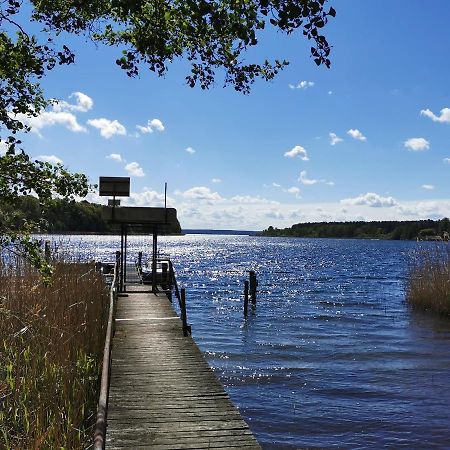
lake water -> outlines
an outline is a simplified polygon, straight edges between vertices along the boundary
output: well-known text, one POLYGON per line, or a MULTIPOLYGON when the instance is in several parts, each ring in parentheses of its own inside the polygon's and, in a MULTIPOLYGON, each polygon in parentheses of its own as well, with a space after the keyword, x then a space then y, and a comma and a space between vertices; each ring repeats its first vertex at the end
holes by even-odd
MULTIPOLYGON (((271 238, 236 236, 189 235, 160 238, 160 250, 172 257, 179 283, 187 289, 188 319, 192 326, 193 336, 233 400, 263 447, 288 449, 307 448, 375 449, 382 448, 450 448, 450 320, 410 311, 405 303, 404 284, 409 256, 428 243, 384 241, 271 238), (243 316, 243 282, 249 270, 256 270, 259 284, 256 310, 250 308, 247 321, 243 316)), ((110 257, 118 247, 118 237, 70 237, 69 245, 86 257, 110 257)), ((151 240, 132 236, 129 240, 130 259, 134 259, 139 250, 151 251, 151 240)))

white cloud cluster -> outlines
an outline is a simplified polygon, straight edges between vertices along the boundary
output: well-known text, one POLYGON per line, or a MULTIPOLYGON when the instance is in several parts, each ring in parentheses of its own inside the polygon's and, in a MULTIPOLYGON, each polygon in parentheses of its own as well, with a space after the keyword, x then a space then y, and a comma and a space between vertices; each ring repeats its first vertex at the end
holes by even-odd
POLYGON ((428 184, 424 184, 421 186, 423 189, 430 190, 434 190, 434 185, 428 184))
POLYGON ((187 147, 185 150, 187 153, 192 154, 196 153, 196 150, 195 149, 191 147, 187 147))
POLYGON ((335 133, 331 132, 329 133, 330 143, 333 146, 343 141, 343 139, 337 136, 335 133))
POLYGON ((219 178, 212 178, 211 181, 213 183, 218 184, 216 183, 220 183, 223 181, 219 178))
POLYGON ((60 158, 55 155, 37 155, 35 159, 40 161, 47 162, 48 162, 52 164, 62 164, 63 162, 60 158))
POLYGON ((378 194, 374 193, 367 193, 358 197, 345 199, 341 200, 341 203, 347 205, 365 205, 371 207, 381 208, 398 206, 398 202, 392 197, 383 197, 378 194))
POLYGON ((297 187, 293 186, 287 189, 286 188, 286 193, 287 192, 294 195, 298 198, 300 197, 300 189, 297 187))
POLYGON ((347 132, 348 135, 357 140, 364 141, 368 140, 367 139, 362 133, 360 130, 356 129, 349 129, 347 132))
POLYGON ((112 153, 105 158, 109 159, 113 160, 117 162, 125 162, 125 161, 120 154, 112 153))
POLYGON ((101 137, 108 139, 115 135, 126 135, 126 128, 117 120, 111 120, 104 118, 97 119, 92 119, 87 121, 88 125, 89 125, 100 130, 101 137))
POLYGON ((307 177, 307 172, 304 170, 300 172, 300 175, 298 180, 301 184, 306 185, 312 185, 320 183, 323 183, 332 186, 334 185, 334 182, 325 180, 326 179, 312 179, 307 177))
POLYGON ((0 156, 1 156, 5 155, 8 149, 8 144, 4 141, 0 139, 0 156))
POLYGON ((86 128, 78 123, 77 118, 71 111, 84 112, 89 111, 93 106, 93 100, 86 94, 79 92, 74 92, 68 98, 75 98, 76 103, 72 104, 65 101, 54 101, 50 111, 45 110, 36 115, 37 116, 24 114, 10 115, 14 118, 20 121, 25 125, 30 127, 31 131, 41 136, 41 130, 46 127, 57 125, 61 125, 73 132, 87 132, 86 128))
POLYGON ((294 84, 290 84, 288 85, 290 89, 302 89, 304 90, 314 86, 315 84, 314 82, 304 80, 306 81, 301 81, 295 85, 294 84))
POLYGON ((176 191, 175 194, 187 199, 201 200, 208 201, 216 201, 221 200, 221 196, 217 192, 213 192, 210 188, 202 186, 193 187, 183 192, 180 191, 176 191))
POLYGON ((410 150, 411 151, 421 151, 428 150, 430 147, 430 142, 425 139, 420 137, 421 138, 412 138, 408 139, 404 142, 404 146, 410 150))
POLYGON ((146 126, 136 125, 136 128, 143 134, 147 134, 155 132, 153 131, 157 131, 161 132, 165 130, 165 128, 161 120, 156 118, 154 119, 148 120, 147 124, 146 126))
POLYGON ((127 171, 129 175, 137 177, 141 177, 145 176, 144 170, 142 168, 137 162, 130 162, 125 166, 125 170, 127 171))
POLYGON ((441 115, 437 116, 429 109, 425 109, 420 111, 420 114, 427 117, 436 122, 445 123, 450 123, 450 108, 445 108, 441 109, 440 114, 441 115))
POLYGON ((75 115, 69 112, 63 111, 43 111, 36 116, 30 116, 23 114, 16 114, 15 118, 31 128, 31 131, 41 136, 40 131, 45 127, 57 125, 61 125, 73 132, 87 132, 86 128, 79 124, 75 115))
POLYGON ((76 102, 75 104, 71 104, 65 101, 56 100, 53 105, 53 111, 71 111, 86 112, 92 109, 94 103, 92 98, 85 94, 81 92, 73 92, 68 98, 75 98, 76 102))
POLYGON ((286 157, 293 158, 297 156, 304 161, 308 161, 309 159, 306 149, 299 145, 296 145, 293 149, 284 153, 285 158, 286 157))

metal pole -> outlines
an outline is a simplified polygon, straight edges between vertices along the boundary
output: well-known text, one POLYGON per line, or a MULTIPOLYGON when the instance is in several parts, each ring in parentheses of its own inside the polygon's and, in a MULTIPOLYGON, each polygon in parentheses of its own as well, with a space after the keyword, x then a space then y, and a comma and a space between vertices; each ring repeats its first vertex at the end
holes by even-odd
POLYGON ((121 242, 120 261, 120 271, 119 288, 120 292, 123 292, 123 261, 124 241, 124 227, 125 226, 121 225, 121 242))
POLYGON ((124 293, 126 290, 126 277, 127 271, 126 267, 127 259, 127 224, 125 224, 124 229, 125 227, 124 246, 124 279, 123 283, 124 283, 123 289, 124 293))
POLYGON ((157 234, 155 229, 154 228, 153 235, 153 244, 152 265, 152 291, 156 293, 156 276, 157 270, 156 266, 157 260, 157 234))

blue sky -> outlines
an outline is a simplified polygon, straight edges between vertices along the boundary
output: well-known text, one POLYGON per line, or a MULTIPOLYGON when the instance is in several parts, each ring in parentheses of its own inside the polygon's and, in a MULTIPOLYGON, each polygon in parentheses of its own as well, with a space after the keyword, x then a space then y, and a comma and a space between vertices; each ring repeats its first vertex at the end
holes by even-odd
MULTIPOLYGON (((182 227, 190 228, 262 229, 270 225, 282 227, 305 221, 411 219, 450 217, 450 115, 449 60, 450 26, 450 3, 444 0, 429 2, 407 0, 367 2, 349 0, 331 2, 338 14, 324 29, 328 40, 333 46, 331 69, 316 66, 309 56, 309 44, 300 34, 286 37, 271 31, 262 35, 261 44, 248 55, 248 59, 285 58, 292 62, 273 82, 257 82, 247 97, 229 87, 224 89, 219 74, 215 88, 205 91, 188 88, 183 81, 189 70, 183 61, 174 63, 165 78, 158 78, 143 68, 140 79, 131 79, 114 64, 120 50, 95 46, 82 38, 70 38, 69 43, 77 56, 75 65, 53 70, 43 82, 46 94, 62 101, 58 107, 47 111, 31 123, 33 131, 24 138, 25 148, 32 156, 62 161, 69 169, 86 173, 94 184, 100 175, 131 176, 132 197, 123 203, 142 206, 159 206, 163 200, 164 182, 168 183, 169 205, 177 208, 182 227)), ((92 193, 90 200, 105 202, 92 193)))

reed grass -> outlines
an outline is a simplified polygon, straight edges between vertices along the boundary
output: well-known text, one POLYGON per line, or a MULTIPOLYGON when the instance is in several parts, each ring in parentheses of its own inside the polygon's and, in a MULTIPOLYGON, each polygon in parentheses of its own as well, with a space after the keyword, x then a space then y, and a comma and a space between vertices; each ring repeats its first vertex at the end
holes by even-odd
POLYGON ((49 287, 43 285, 37 272, 27 262, 17 259, 11 262, 0 258, 0 449, 82 449, 88 446, 96 416, 102 355, 107 317, 108 294, 101 275, 95 271, 93 264, 55 262, 55 274, 49 287))
POLYGON ((450 315, 450 250, 447 244, 445 247, 439 246, 416 255, 410 263, 406 287, 406 298, 409 305, 413 308, 432 311, 444 315, 450 315))

